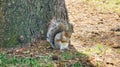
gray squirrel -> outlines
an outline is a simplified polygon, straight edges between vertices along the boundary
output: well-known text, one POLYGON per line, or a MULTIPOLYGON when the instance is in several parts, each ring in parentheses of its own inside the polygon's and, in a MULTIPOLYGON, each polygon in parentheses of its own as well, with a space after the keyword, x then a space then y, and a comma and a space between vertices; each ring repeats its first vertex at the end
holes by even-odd
POLYGON ((73 25, 69 23, 64 21, 64 20, 53 18, 50 23, 50 24, 48 28, 47 36, 47 40, 51 45, 53 49, 61 49, 59 50, 69 49, 68 45, 69 46, 71 36, 73 32, 73 25))

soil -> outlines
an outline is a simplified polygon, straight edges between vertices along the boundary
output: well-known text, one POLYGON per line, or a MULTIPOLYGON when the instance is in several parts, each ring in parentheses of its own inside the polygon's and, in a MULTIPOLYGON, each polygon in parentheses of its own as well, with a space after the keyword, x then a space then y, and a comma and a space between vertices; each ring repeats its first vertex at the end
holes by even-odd
MULTIPOLYGON (((101 59, 103 63, 102 64, 101 66, 104 67, 119 67, 120 65, 120 54, 116 53, 115 51, 118 49, 120 49, 120 14, 118 13, 117 13, 110 11, 100 11, 100 8, 97 8, 94 4, 90 3, 87 3, 79 0, 75 1, 77 0, 72 0, 70 1, 66 0, 66 3, 68 11, 69 18, 71 23, 73 24, 74 28, 74 32, 72 36, 71 41, 72 45, 74 46, 77 51, 84 51, 89 48, 89 49, 93 49, 97 44, 100 44, 104 46, 109 46, 110 51, 105 53, 105 54, 102 55, 102 58, 98 57, 94 57, 94 61, 97 61, 97 59, 101 59), (109 64, 107 63, 108 61, 112 63, 114 64, 109 64)), ((91 57, 95 56, 94 51, 93 54, 89 57, 91 57)), ((93 63, 94 65, 94 62, 93 63)))

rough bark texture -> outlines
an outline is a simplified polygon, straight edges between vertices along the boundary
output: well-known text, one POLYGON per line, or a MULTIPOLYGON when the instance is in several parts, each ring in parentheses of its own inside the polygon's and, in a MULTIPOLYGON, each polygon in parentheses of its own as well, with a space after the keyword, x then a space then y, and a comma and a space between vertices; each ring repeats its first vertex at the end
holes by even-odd
POLYGON ((41 36, 44 38, 42 39, 46 39, 47 28, 47 26, 48 28, 47 23, 51 21, 50 20, 54 17, 58 18, 63 19, 68 22, 67 9, 66 11, 65 2, 64 0, 0 0, 0 47, 5 46, 5 47, 8 46, 15 46, 17 45, 29 43, 34 41, 41 36))

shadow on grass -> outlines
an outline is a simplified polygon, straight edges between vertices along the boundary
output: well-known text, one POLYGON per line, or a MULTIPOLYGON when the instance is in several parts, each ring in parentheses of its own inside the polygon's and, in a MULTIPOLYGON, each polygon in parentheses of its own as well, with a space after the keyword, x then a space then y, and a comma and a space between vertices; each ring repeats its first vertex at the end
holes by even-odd
POLYGON ((60 50, 54 50, 50 48, 50 44, 46 43, 46 41, 42 42, 36 44, 38 45, 33 46, 29 45, 24 47, 24 48, 22 51, 21 48, 17 48, 11 49, 13 48, 5 49, 5 48, 1 50, 0 57, 0 66, 17 66, 21 67, 19 66, 34 67, 95 67, 89 60, 89 56, 86 55, 82 53, 77 51, 74 47, 75 46, 70 45, 69 48, 70 46, 70 51, 66 50, 63 52, 58 51, 60 50))

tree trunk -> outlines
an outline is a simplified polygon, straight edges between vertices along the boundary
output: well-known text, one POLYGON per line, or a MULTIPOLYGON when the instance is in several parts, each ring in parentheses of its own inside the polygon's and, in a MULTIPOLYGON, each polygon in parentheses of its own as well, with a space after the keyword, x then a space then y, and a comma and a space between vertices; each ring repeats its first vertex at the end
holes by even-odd
POLYGON ((48 27, 47 24, 53 17, 59 18, 65 20, 67 22, 68 22, 68 18, 67 11, 65 5, 65 1, 63 0, 0 0, 0 47, 5 46, 3 47, 15 46, 17 45, 29 43, 34 41, 38 39, 40 35, 44 39, 46 39, 47 27, 48 27))

